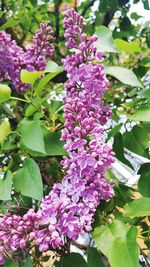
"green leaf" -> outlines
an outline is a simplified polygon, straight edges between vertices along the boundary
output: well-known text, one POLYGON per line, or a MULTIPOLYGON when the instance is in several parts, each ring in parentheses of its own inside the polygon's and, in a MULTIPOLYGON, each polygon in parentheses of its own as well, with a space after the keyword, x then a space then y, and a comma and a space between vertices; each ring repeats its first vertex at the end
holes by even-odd
POLYGON ((123 83, 131 86, 135 86, 142 87, 141 83, 138 80, 136 76, 133 71, 126 68, 115 66, 109 66, 105 68, 106 74, 109 75, 113 76, 114 77, 123 83))
POLYGON ((139 92, 138 91, 138 95, 142 97, 147 98, 149 99, 150 97, 150 89, 148 88, 149 89, 144 89, 139 92))
MULTIPOLYGON (((41 97, 37 97, 32 99, 30 99, 32 103, 33 104, 28 105, 25 111, 25 116, 29 117, 36 111, 40 108, 43 102, 48 101, 46 100, 50 97, 48 96, 46 96, 42 98, 41 97)), ((41 114, 42 116, 42 113, 41 114)))
POLYGON ((99 9, 100 13, 105 13, 109 11, 116 11, 118 7, 118 1, 116 0, 101 0, 100 3, 99 9))
POLYGON ((6 140, 3 144, 2 149, 1 149, 3 153, 10 153, 10 151, 12 151, 18 148, 17 145, 18 144, 13 144, 12 141, 8 141, 6 140))
POLYGON ((110 139, 110 138, 115 136, 120 130, 122 126, 122 123, 121 123, 117 125, 109 131, 108 135, 108 139, 110 139))
POLYGON ((30 158, 31 159, 26 159, 23 164, 23 167, 18 170, 15 175, 13 180, 13 184, 16 191, 21 193, 24 196, 31 197, 38 200, 41 200, 43 196, 43 188, 42 179, 39 168, 35 161, 34 160, 30 158))
POLYGON ((58 64, 53 61, 49 60, 51 61, 48 61, 45 69, 45 72, 49 72, 53 73, 62 72, 64 70, 63 66, 59 66, 58 64))
POLYGON ((124 153, 123 139, 121 133, 117 133, 114 138, 113 149, 113 150, 115 153, 116 158, 122 162, 126 165, 127 165, 131 168, 133 168, 131 163, 125 158, 124 153))
POLYGON ((11 18, 9 20, 0 27, 0 31, 3 31, 9 28, 11 28, 16 25, 17 25, 19 21, 15 19, 11 18))
POLYGON ((12 184, 12 175, 11 171, 8 170, 5 174, 3 179, 0 179, 0 199, 4 201, 9 200, 11 200, 11 196, 12 184))
POLYGON ((21 80, 23 83, 27 83, 33 85, 37 79, 38 78, 43 74, 44 74, 44 71, 38 71, 30 72, 24 69, 25 70, 21 70, 21 80))
POLYGON ((139 15, 135 12, 134 11, 131 15, 131 17, 132 19, 137 20, 143 16, 139 15))
POLYGON ((140 106, 135 110, 133 115, 127 115, 127 116, 130 120, 141 121, 146 122, 150 122, 150 104, 145 104, 140 106))
POLYGON ((107 52, 111 52, 117 53, 121 52, 119 51, 114 43, 112 36, 112 33, 110 29, 104 26, 99 26, 96 31, 95 34, 97 35, 98 39, 95 44, 95 45, 99 51, 107 52))
POLYGON ((0 11, 0 18, 3 16, 4 12, 5 11, 0 11))
POLYGON ((138 172, 139 175, 140 173, 140 178, 138 182, 138 189, 142 196, 146 197, 150 197, 150 163, 146 163, 144 164, 143 164, 140 168, 138 172))
POLYGON ((70 253, 70 254, 63 257, 62 257, 60 261, 55 262, 55 267, 88 267, 87 263, 86 262, 82 256, 80 255, 82 254, 76 253, 70 253))
POLYGON ((4 141, 9 134, 11 130, 10 129, 10 125, 9 121, 3 121, 1 125, 0 126, 0 144, 3 144, 4 141))
POLYGON ((60 141, 61 133, 59 132, 51 132, 49 131, 45 128, 41 129, 43 130, 43 135, 45 146, 46 154, 50 156, 58 156, 67 155, 67 154, 63 147, 64 146, 64 142, 60 141))
POLYGON ((149 158, 149 153, 147 150, 150 144, 150 136, 149 129, 145 128, 147 127, 143 127, 136 125, 135 125, 131 131, 123 134, 123 141, 125 148, 126 148, 131 151, 141 156, 149 158))
POLYGON ((36 151, 41 153, 46 154, 44 141, 41 126, 39 121, 34 121, 24 120, 20 123, 19 128, 19 129, 21 136, 21 140, 25 147, 31 150, 36 151))
POLYGON ((56 71, 58 72, 50 73, 49 73, 42 78, 39 82, 35 90, 35 95, 39 95, 51 79, 52 79, 60 73, 62 71, 56 71))
POLYGON ((39 121, 30 121, 24 120, 24 121, 20 123, 19 130, 21 134, 21 140, 27 151, 29 153, 33 156, 37 157, 54 156, 60 156, 67 155, 67 152, 65 151, 63 147, 65 143, 64 142, 60 140, 61 134, 60 132, 51 132, 43 126, 41 126, 39 121))
POLYGON ((58 101, 54 100, 55 101, 51 101, 51 104, 49 108, 50 114, 51 115, 53 115, 53 113, 59 113, 57 112, 61 110, 61 112, 63 108, 62 104, 62 101, 58 101))
POLYGON ((125 207, 125 211, 124 216, 127 217, 132 217, 130 218, 145 216, 149 216, 150 214, 150 199, 145 197, 144 199, 144 197, 142 198, 141 198, 134 200, 127 205, 125 207))
POLYGON ((147 0, 142 0, 143 4, 145 9, 148 10, 150 9, 149 5, 149 1, 147 0))
POLYGON ((115 39, 114 42, 115 43, 117 48, 120 50, 125 51, 123 52, 131 54, 134 53, 140 53, 141 51, 141 49, 139 45, 139 41, 137 40, 130 42, 125 41, 121 39, 115 39))
POLYGON ((19 267, 18 263, 14 261, 9 259, 5 259, 5 262, 4 267, 19 267))
POLYGON ((21 267, 33 267, 31 257, 29 256, 25 259, 24 259, 23 263, 19 266, 21 267))
POLYGON ((117 238, 113 243, 108 256, 111 267, 139 267, 139 252, 138 247, 136 241, 137 234, 137 230, 136 227, 131 227, 127 233, 126 237, 124 238, 117 238))
POLYGON ((88 248, 88 267, 105 267, 103 262, 102 261, 100 254, 97 250, 96 248, 90 247, 92 248, 88 248))
POLYGON ((4 84, 0 84, 0 103, 1 103, 9 99, 10 99, 11 95, 11 91, 10 87, 4 84))
POLYGON ((132 193, 130 188, 120 183, 117 186, 117 183, 115 187, 114 185, 114 192, 115 190, 114 195, 115 195, 114 197, 115 205, 120 207, 123 208, 125 204, 129 202, 130 200, 131 202, 132 197, 132 193))
MULTIPOLYGON (((144 100, 142 98, 138 98, 134 99, 132 97, 131 101, 122 103, 122 105, 127 111, 127 112, 131 113, 131 111, 135 109, 135 105, 136 106, 142 102, 144 100)), ((126 116, 128 115, 127 113, 126 116)))
POLYGON ((97 247, 105 256, 108 256, 108 254, 113 243, 115 239, 119 237, 124 238, 126 235, 128 229, 127 225, 126 225, 120 221, 115 220, 111 223, 106 225, 102 225, 94 229, 93 237, 97 247))
POLYGON ((48 72, 52 72, 42 78, 39 82, 35 90, 35 95, 38 94, 40 94, 43 89, 49 81, 57 75, 64 70, 62 66, 58 66, 55 62, 49 60, 44 71, 38 71, 30 72, 26 70, 22 70, 21 73, 21 81, 25 83, 29 83, 29 84, 33 85, 38 78, 43 74, 48 72))

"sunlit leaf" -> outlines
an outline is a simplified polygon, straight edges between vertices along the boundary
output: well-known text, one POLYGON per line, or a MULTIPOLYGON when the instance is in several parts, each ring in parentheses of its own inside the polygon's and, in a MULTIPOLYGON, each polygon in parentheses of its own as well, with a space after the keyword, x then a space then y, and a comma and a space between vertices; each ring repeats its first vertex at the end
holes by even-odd
POLYGON ((47 63, 45 70, 45 72, 49 72, 53 73, 62 72, 64 70, 63 66, 59 66, 58 64, 53 61, 49 60, 47 63))
POLYGON ((130 218, 145 216, 149 216, 150 214, 150 199, 145 197, 146 198, 142 197, 144 198, 141 198, 134 200, 125 206, 125 211, 124 216, 127 217, 132 217, 130 218))
POLYGON ((26 70, 22 70, 21 73, 21 80, 23 83, 27 83, 33 85, 37 79, 38 78, 43 74, 44 74, 44 71, 38 71, 30 72, 26 70))
POLYGON ((107 75, 110 75, 114 77, 123 83, 131 86, 135 86, 142 87, 141 83, 138 80, 136 76, 133 71, 126 68, 115 66, 107 66, 105 69, 107 75))
POLYGON ((150 122, 150 104, 144 104, 146 105, 142 105, 137 108, 132 115, 127 115, 127 116, 129 119, 135 121, 133 120, 137 121, 150 122))
POLYGON ((124 238, 118 237, 113 243, 108 256, 111 267, 139 267, 139 252, 137 242, 136 244, 137 231, 136 227, 131 227, 124 238))
POLYGON ((9 99, 10 99, 11 95, 11 91, 10 87, 4 84, 0 84, 0 103, 1 103, 9 99))
POLYGON ((129 54, 136 53, 140 53, 141 51, 141 49, 139 45, 140 45, 139 41, 136 40, 131 42, 128 42, 124 40, 120 39, 115 39, 114 42, 115 43, 117 48, 125 52, 126 53, 131 53, 129 54))
POLYGON ((149 99, 150 97, 150 89, 148 88, 149 89, 144 89, 138 92, 138 95, 142 97, 147 98, 149 99))
POLYGON ((127 225, 126 225, 120 221, 118 221, 116 220, 111 223, 106 225, 102 225, 95 228, 94 230, 93 237, 97 247, 105 256, 108 256, 108 254, 112 245, 112 244, 116 238, 124 238, 126 235, 128 229, 127 225))
POLYGON ((112 33, 110 29, 104 26, 99 26, 96 31, 95 34, 97 35, 98 39, 95 44, 98 50, 100 51, 107 52, 111 52, 118 53, 120 52, 117 48, 114 42, 112 37, 112 33))
POLYGON ((4 141, 9 134, 11 130, 10 129, 10 125, 9 121, 6 120, 4 121, 0 124, 0 144, 3 144, 4 141))

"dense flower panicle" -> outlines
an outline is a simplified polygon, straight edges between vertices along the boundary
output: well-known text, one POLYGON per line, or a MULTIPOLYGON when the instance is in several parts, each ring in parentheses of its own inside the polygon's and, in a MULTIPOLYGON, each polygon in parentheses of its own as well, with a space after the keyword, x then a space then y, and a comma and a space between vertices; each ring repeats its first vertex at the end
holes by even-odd
POLYGON ((16 215, 7 214, 3 217, 0 220, 0 258, 3 262, 3 258, 2 255, 4 251, 8 251, 11 255, 9 256, 13 256, 13 253, 19 249, 23 250, 26 248, 29 241, 32 240, 32 232, 36 230, 39 226, 40 216, 40 212, 36 213, 35 214, 34 210, 30 209, 23 217, 16 215))
POLYGON ((113 194, 112 183, 107 183, 103 173, 108 169, 113 161, 114 155, 110 147, 105 144, 102 127, 111 115, 111 111, 100 102, 103 96, 104 91, 107 89, 108 83, 104 73, 104 69, 102 65, 93 63, 98 57, 101 58, 102 54, 98 53, 94 45, 95 37, 88 38, 81 30, 86 26, 83 22, 83 18, 72 9, 67 12, 64 20, 65 36, 68 40, 67 45, 70 48, 79 48, 81 51, 63 60, 65 68, 68 73, 69 80, 65 85, 67 95, 64 101, 64 108, 65 128, 62 133, 62 140, 66 141, 65 147, 69 157, 64 157, 62 164, 66 171, 66 175, 61 183, 54 185, 53 189, 50 193, 43 201, 41 206, 43 217, 47 218, 49 221, 54 220, 55 229, 60 235, 60 237, 66 236, 74 240, 86 232, 91 230, 91 225, 93 221, 93 216, 101 200, 108 200, 113 194))
POLYGON ((103 126, 111 116, 111 111, 102 104, 102 100, 103 94, 107 88, 108 82, 105 76, 103 65, 95 63, 98 57, 102 59, 102 54, 98 53, 94 45, 95 37, 88 38, 82 31, 85 25, 81 16, 72 9, 67 12, 64 20, 65 36, 68 40, 67 45, 70 48, 79 48, 80 52, 75 53, 74 55, 66 58, 63 62, 69 78, 65 86, 67 94, 64 100, 64 109, 65 127, 62 133, 61 139, 66 141, 65 148, 68 153, 68 157, 64 157, 62 161, 62 165, 66 173, 65 177, 61 182, 54 185, 48 196, 44 198, 41 204, 41 209, 36 213, 32 210, 22 217, 15 217, 14 221, 15 225, 15 229, 20 229, 17 233, 12 231, 12 224, 10 215, 5 215, 0 221, 0 253, 3 254, 3 248, 16 249, 21 249, 29 244, 30 241, 38 246, 40 251, 46 251, 51 248, 55 249, 65 245, 65 237, 75 240, 86 232, 91 231, 91 227, 96 209, 101 200, 107 200, 111 198, 113 194, 113 184, 106 181, 104 174, 114 160, 114 155, 111 148, 105 142, 103 131, 103 126))
POLYGON ((6 32, 0 32, 0 81, 6 80, 6 79, 10 80, 12 85, 13 89, 21 89, 19 90, 25 89, 23 88, 27 86, 20 82, 20 74, 21 70, 25 64, 24 57, 24 52, 22 48, 18 46, 17 46, 16 42, 11 40, 11 36, 10 35, 5 33, 6 32))
POLYGON ((52 28, 46 24, 47 23, 42 22, 39 29, 35 35, 33 39, 33 43, 32 45, 27 47, 26 50, 26 52, 24 56, 25 58, 27 69, 30 71, 34 71, 36 70, 41 71, 45 69, 46 65, 46 58, 49 57, 51 58, 53 55, 54 51, 54 47, 52 43, 54 39, 52 35, 53 33, 52 28))
POLYGON ((30 85, 21 82, 20 78, 21 70, 26 69, 29 71, 40 71, 45 69, 46 65, 46 59, 47 57, 51 58, 54 51, 54 47, 52 43, 53 39, 52 34, 52 28, 45 23, 43 21, 33 39, 33 45, 27 47, 25 52, 21 47, 17 46, 16 42, 11 40, 10 35, 4 32, 0 32, 0 81, 7 80, 11 80, 12 88, 19 91, 23 91, 29 89, 30 89, 30 85))

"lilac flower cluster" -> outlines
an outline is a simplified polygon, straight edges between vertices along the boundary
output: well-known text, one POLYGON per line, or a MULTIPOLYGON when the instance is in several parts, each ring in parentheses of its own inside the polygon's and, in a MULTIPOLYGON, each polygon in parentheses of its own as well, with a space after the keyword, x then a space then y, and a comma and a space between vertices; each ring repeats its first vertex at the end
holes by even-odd
POLYGON ((21 69, 25 66, 24 53, 23 49, 21 47, 17 46, 16 42, 11 40, 11 36, 10 35, 5 33, 6 32, 0 32, 0 81, 6 80, 10 80, 12 84, 12 86, 18 90, 21 90, 26 88, 26 85, 22 84, 20 80, 20 75, 21 69))
POLYGON ((5 253, 5 251, 10 253, 10 257, 13 257, 13 253, 18 249, 23 250, 27 247, 27 243, 30 239, 31 241, 30 234, 32 238, 32 233, 33 229, 36 230, 39 226, 38 222, 40 218, 40 214, 36 214, 33 209, 29 210, 27 214, 26 214, 22 217, 18 215, 15 215, 7 214, 3 217, 0 220, 0 265, 4 264, 4 258, 3 256, 5 253))
MULTIPOLYGON (((113 194, 113 186, 112 182, 108 183, 104 176, 105 171, 109 168, 114 159, 114 154, 111 148, 105 142, 103 131, 103 126, 112 115, 108 107, 103 106, 102 101, 103 94, 107 87, 108 83, 104 73, 104 67, 100 64, 96 64, 97 59, 102 59, 102 54, 98 53, 94 45, 96 37, 89 37, 81 31, 86 27, 82 17, 72 9, 66 13, 64 20, 65 36, 68 40, 66 46, 70 48, 78 48, 79 51, 72 56, 68 56, 63 62, 69 78, 65 86, 67 94, 64 100, 64 109, 65 127, 62 133, 61 139, 66 141, 65 148, 68 153, 68 157, 63 157, 62 164, 66 174, 62 182, 55 184, 49 194, 43 200, 41 204, 41 209, 35 213, 32 209, 27 214, 22 217, 14 215, 5 215, 0 221, 0 254, 4 255, 4 249, 8 249, 12 251, 25 248, 31 242, 39 247, 39 251, 45 251, 62 247, 65 243, 66 237, 70 239, 75 240, 86 232, 91 231, 91 227, 96 209, 101 200, 107 200, 111 198, 113 194)), ((3 261, 2 255, 0 260, 3 261)))
POLYGON ((51 27, 46 24, 47 23, 42 22, 39 29, 33 38, 33 43, 32 45, 27 47, 26 50, 26 52, 24 56, 25 58, 27 69, 30 71, 36 71, 34 70, 40 71, 44 70, 46 66, 46 57, 52 58, 54 51, 54 47, 52 43, 54 39, 53 36, 53 32, 51 27))
POLYGON ((33 44, 27 47, 25 51, 20 47, 16 44, 16 42, 11 40, 11 36, 4 32, 0 32, 0 81, 6 80, 10 80, 13 89, 19 91, 23 91, 30 88, 28 84, 22 83, 20 79, 21 70, 26 69, 30 71, 40 71, 45 69, 46 63, 46 57, 52 57, 54 51, 54 47, 52 43, 53 39, 52 34, 52 28, 45 23, 43 21, 33 39, 33 44))

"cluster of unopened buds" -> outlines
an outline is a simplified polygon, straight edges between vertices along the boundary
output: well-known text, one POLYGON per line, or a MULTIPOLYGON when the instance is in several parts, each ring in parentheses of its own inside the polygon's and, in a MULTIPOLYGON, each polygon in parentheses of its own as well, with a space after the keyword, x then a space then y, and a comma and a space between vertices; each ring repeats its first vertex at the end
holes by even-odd
POLYGON ((64 100, 64 111, 65 125, 61 138, 66 142, 65 146, 68 156, 63 158, 62 164, 66 174, 61 183, 55 184, 49 194, 43 199, 39 211, 30 210, 23 217, 9 214, 0 219, 0 243, 1 263, 3 263, 4 250, 12 251, 12 252, 29 247, 31 243, 39 247, 42 252, 51 249, 61 248, 65 243, 66 237, 72 240, 76 240, 85 233, 92 230, 93 217, 98 206, 102 200, 109 200, 113 194, 113 182, 107 182, 104 176, 105 171, 110 167, 114 159, 114 155, 111 149, 105 142, 103 131, 103 126, 111 116, 111 112, 108 107, 104 106, 101 101, 104 93, 108 86, 108 82, 105 76, 103 64, 94 63, 102 60, 102 53, 99 53, 94 45, 97 38, 95 36, 88 38, 83 30, 86 26, 82 17, 72 9, 67 11, 64 19, 65 37, 67 39, 66 46, 69 48, 77 48, 77 52, 63 60, 64 67, 68 74, 68 80, 65 85, 66 92, 66 96, 64 100))

